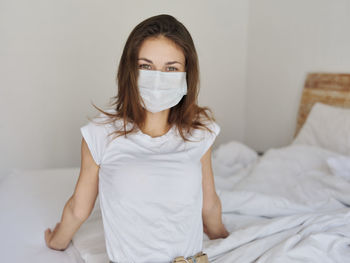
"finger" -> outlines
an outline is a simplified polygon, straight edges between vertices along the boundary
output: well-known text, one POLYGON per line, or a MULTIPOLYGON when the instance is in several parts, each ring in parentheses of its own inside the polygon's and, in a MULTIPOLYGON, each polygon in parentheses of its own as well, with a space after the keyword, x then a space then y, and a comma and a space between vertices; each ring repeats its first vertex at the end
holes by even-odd
POLYGON ((46 229, 45 234, 45 238, 49 237, 51 233, 51 231, 48 227, 48 229, 46 229))
POLYGON ((49 233, 45 232, 45 241, 48 246, 48 234, 49 233))

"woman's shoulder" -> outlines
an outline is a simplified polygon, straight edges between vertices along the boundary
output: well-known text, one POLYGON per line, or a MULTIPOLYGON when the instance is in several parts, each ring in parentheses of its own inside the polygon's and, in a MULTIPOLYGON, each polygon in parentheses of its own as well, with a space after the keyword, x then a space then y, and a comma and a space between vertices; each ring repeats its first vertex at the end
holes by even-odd
MULTIPOLYGON (((123 130, 123 120, 121 119, 115 119, 112 115, 108 115, 102 112, 99 112, 95 117, 89 118, 89 121, 82 127, 81 128, 82 132, 91 134, 94 136, 95 140, 101 140, 101 141, 105 140, 109 142, 114 138, 113 134, 117 131, 123 130)), ((106 109, 108 110, 103 111, 110 114, 114 114, 116 111, 113 109, 106 109)))
POLYGON ((123 128, 123 124, 124 122, 122 118, 115 118, 116 110, 114 109, 107 109, 103 111, 109 114, 106 114, 102 112, 101 112, 95 117, 93 118, 92 122, 96 125, 100 126, 103 129, 109 130, 112 129, 119 129, 123 128), (110 114, 112 115, 107 115, 110 114))
POLYGON ((195 160, 199 160, 208 149, 214 142, 221 129, 219 125, 216 121, 211 119, 209 119, 200 122, 205 126, 201 126, 201 128, 197 128, 193 130, 192 134, 189 139, 191 140, 190 142, 186 143, 186 147, 187 153, 190 157, 191 159, 195 160))
POLYGON ((196 138, 198 136, 202 138, 206 138, 209 136, 217 136, 220 132, 221 128, 219 124, 215 121, 217 120, 209 119, 203 119, 205 120, 201 120, 201 124, 203 124, 204 125, 199 128, 194 129, 193 133, 196 138))
POLYGON ((208 120, 204 121, 205 126, 215 133, 215 135, 218 135, 221 129, 220 125, 215 121, 217 120, 208 120))

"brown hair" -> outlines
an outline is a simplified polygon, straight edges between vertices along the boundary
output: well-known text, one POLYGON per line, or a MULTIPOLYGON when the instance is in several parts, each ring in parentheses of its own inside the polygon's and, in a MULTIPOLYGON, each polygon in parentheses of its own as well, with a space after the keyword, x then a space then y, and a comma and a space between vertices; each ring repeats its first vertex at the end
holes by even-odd
POLYGON ((135 130, 135 123, 139 128, 144 126, 146 114, 146 110, 142 107, 140 102, 142 99, 139 93, 137 84, 138 74, 138 56, 141 45, 145 39, 163 36, 171 40, 182 49, 185 57, 185 66, 187 85, 187 94, 183 96, 179 103, 171 108, 169 112, 168 121, 170 126, 176 125, 181 136, 186 141, 190 141, 182 134, 185 129, 190 135, 193 129, 206 129, 213 133, 202 121, 216 121, 210 108, 206 107, 200 107, 197 105, 199 90, 199 66, 197 54, 191 35, 182 23, 172 16, 165 14, 155 16, 151 17, 138 24, 132 31, 127 40, 120 60, 117 74, 118 94, 111 98, 116 100, 110 105, 114 105, 115 113, 105 112, 92 103, 95 108, 108 117, 108 121, 103 124, 114 122, 119 119, 123 119, 124 128, 121 132, 117 130, 110 134, 125 135, 135 130), (126 126, 129 122, 134 124, 130 130, 126 132, 126 126), (206 112, 210 111, 210 115, 206 112))

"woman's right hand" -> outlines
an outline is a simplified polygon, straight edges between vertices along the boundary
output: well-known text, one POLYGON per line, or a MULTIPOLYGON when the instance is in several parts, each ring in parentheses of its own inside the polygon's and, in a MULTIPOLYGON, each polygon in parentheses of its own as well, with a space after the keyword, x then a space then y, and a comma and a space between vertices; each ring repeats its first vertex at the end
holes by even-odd
POLYGON ((47 247, 51 248, 52 249, 60 251, 64 251, 67 247, 64 248, 55 246, 51 244, 53 242, 51 242, 60 224, 60 223, 61 222, 57 223, 53 231, 49 228, 45 230, 45 240, 47 247))

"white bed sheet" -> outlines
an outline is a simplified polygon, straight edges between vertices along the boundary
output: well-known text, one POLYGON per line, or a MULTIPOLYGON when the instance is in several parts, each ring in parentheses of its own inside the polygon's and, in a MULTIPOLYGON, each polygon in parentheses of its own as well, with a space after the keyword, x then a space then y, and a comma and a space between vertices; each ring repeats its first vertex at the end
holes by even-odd
POLYGON ((17 170, 10 174, 0 178, 0 262, 13 263, 82 263, 84 262, 78 250, 70 243, 69 247, 64 251, 58 251, 48 248, 45 243, 44 234, 45 229, 50 227, 52 229, 60 219, 65 203, 73 193, 76 181, 79 175, 79 169, 75 168, 70 168, 66 169, 30 170, 21 171, 17 170))

